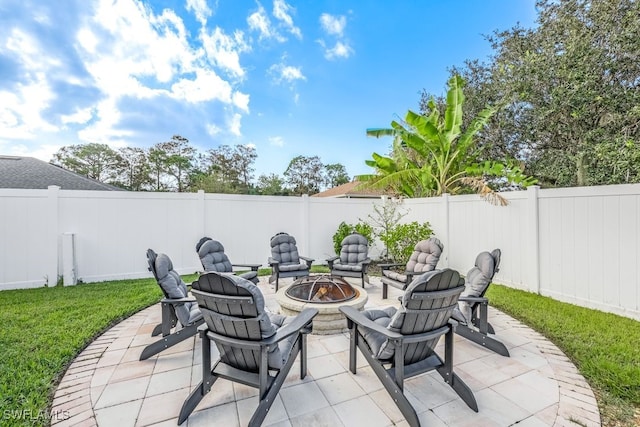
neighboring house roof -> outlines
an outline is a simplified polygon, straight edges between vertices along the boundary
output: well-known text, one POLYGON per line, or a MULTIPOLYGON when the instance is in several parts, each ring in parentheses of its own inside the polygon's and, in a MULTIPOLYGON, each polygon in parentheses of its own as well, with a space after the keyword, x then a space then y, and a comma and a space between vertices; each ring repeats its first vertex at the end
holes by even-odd
POLYGON ((107 184, 82 176, 58 166, 30 157, 8 156, 0 155, 0 188, 29 189, 47 189, 48 186, 55 185, 67 190, 87 190, 120 191, 120 188, 107 184))
POLYGON ((310 196, 313 197, 323 197, 346 198, 379 198, 386 193, 380 190, 368 189, 361 189, 357 188, 361 183, 357 181, 353 181, 310 196))

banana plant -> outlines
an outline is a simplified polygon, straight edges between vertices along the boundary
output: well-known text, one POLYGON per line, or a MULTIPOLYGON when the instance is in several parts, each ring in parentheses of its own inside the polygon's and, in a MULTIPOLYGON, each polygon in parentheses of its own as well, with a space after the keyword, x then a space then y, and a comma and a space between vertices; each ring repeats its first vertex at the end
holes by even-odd
POLYGON ((504 205, 507 201, 492 189, 484 178, 490 176, 503 178, 508 182, 522 186, 530 185, 536 181, 525 176, 515 164, 495 161, 487 162, 478 161, 478 151, 474 137, 487 123, 499 107, 487 107, 478 114, 464 131, 462 130, 464 97, 463 89, 465 81, 459 76, 453 76, 448 82, 445 113, 442 118, 433 98, 428 104, 428 116, 408 110, 403 122, 392 121, 390 128, 367 130, 367 135, 376 138, 390 136, 394 138, 391 155, 383 156, 374 152, 371 160, 366 160, 366 164, 375 169, 375 174, 357 176, 364 186, 388 190, 407 197, 423 197, 438 196, 444 193, 455 194, 474 191, 490 202, 504 205))

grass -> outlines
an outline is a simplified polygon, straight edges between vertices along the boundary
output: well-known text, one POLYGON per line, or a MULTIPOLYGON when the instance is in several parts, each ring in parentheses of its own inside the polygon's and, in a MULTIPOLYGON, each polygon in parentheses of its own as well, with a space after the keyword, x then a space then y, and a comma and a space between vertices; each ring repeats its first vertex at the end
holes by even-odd
POLYGON ((640 426, 640 322, 627 318, 556 301, 550 298, 493 284, 486 293, 491 305, 521 321, 548 338, 562 350, 572 361, 591 386, 597 398, 604 426, 640 426))
MULTIPOLYGON (((161 299, 160 289, 152 278, 78 285, 74 287, 58 287, 0 292, 0 419, 0 426, 46 425, 46 414, 58 382, 73 358, 97 336, 112 325, 161 299), (15 416, 17 410, 30 416, 15 416)), ((595 392, 603 419, 603 425, 607 427, 628 427, 640 425, 640 322, 614 315, 559 302, 545 297, 493 284, 487 295, 492 305, 520 320, 547 337, 566 353, 590 384, 595 392)), ((314 266, 311 271, 315 273, 328 273, 327 266, 314 266)), ((270 275, 270 269, 260 269, 260 275, 270 275)), ((196 277, 189 276, 184 279, 188 283, 196 277)))
POLYGON ((4 291, 0 292, 0 372, 0 426, 47 425, 47 414, 57 383, 74 357, 98 335, 112 325, 161 299, 161 292, 154 280, 145 279, 79 285, 71 287, 59 287, 4 291))

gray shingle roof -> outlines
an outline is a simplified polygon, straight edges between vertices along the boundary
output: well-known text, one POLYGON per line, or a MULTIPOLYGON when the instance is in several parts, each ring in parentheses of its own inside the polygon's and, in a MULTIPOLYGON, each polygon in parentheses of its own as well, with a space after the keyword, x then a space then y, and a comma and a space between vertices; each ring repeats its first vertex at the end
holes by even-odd
POLYGON ((0 155, 0 188, 31 189, 46 189, 51 185, 56 185, 66 190, 89 190, 118 191, 123 189, 82 176, 58 166, 30 157, 6 156, 0 155))

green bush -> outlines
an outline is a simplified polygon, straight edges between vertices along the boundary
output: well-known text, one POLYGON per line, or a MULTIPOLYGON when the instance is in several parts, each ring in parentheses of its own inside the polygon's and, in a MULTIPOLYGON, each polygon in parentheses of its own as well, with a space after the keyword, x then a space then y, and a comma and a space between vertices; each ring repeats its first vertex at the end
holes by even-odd
POLYGON ((434 233, 428 222, 421 224, 415 221, 407 224, 398 224, 392 227, 385 233, 379 236, 381 241, 385 244, 388 252, 387 256, 389 256, 394 263, 402 263, 407 261, 413 251, 415 244, 422 240, 427 239, 434 233))
POLYGON ((373 229, 368 223, 360 222, 354 225, 343 222, 340 223, 336 232, 333 236, 333 240, 335 253, 339 256, 341 251, 341 243, 343 239, 351 233, 356 232, 363 235, 371 244, 372 242, 373 229))

